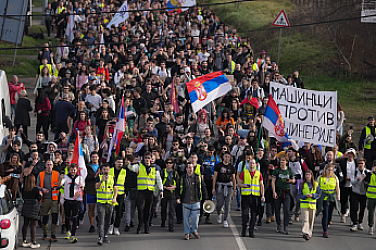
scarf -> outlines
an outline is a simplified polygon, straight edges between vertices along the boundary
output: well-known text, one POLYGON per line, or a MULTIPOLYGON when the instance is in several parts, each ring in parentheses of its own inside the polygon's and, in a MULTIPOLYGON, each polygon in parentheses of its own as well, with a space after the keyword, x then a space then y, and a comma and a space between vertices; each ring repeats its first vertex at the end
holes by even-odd
POLYGON ((79 175, 75 175, 73 178, 69 172, 68 174, 68 178, 69 176, 72 180, 69 191, 69 197, 72 198, 74 197, 74 190, 75 184, 75 180, 78 176, 79 175))

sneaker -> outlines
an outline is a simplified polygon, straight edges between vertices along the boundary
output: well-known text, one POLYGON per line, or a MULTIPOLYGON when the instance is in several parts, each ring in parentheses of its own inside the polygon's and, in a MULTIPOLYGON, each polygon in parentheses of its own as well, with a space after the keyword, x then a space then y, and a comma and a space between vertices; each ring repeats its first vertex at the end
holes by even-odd
POLYGON ((76 237, 72 237, 70 240, 71 243, 73 244, 78 242, 76 237))
POLYGON ((103 242, 107 244, 111 243, 110 242, 110 239, 109 241, 107 234, 104 238, 104 241, 103 242))
POLYGON ((66 234, 66 229, 65 224, 62 224, 61 234, 66 234))
POLYGON ((224 228, 228 228, 229 226, 227 220, 225 220, 223 224, 224 228))
POLYGON ((303 238, 306 240, 308 240, 308 236, 309 238, 308 234, 303 234, 303 238))
POLYGON ((40 244, 36 243, 38 242, 35 242, 31 243, 31 244, 30 248, 35 249, 40 248, 40 244))
POLYGON ((275 222, 275 219, 273 215, 271 218, 271 222, 275 222))
POLYGON ((31 242, 29 242, 26 240, 23 241, 21 246, 25 248, 29 248, 31 246, 31 242))
POLYGON ((294 224, 293 223, 292 219, 290 219, 289 222, 290 225, 294 224))
POLYGON ((205 222, 205 224, 212 224, 212 223, 210 219, 210 217, 206 217, 205 222))
POLYGON ((131 229, 130 228, 127 224, 124 229, 125 232, 127 232, 131 229))
POLYGON ((189 240, 190 236, 189 234, 186 234, 184 238, 185 240, 189 240))
POLYGON ((349 215, 350 210, 348 209, 346 209, 346 211, 344 215, 346 216, 344 217, 348 217, 349 215))
POLYGON ((97 243, 100 247, 101 246, 103 245, 103 239, 101 238, 100 237, 97 243))
POLYGON ((164 228, 165 226, 165 222, 163 220, 161 223, 161 227, 164 228))
POLYGON ((358 230, 358 226, 357 225, 353 225, 352 227, 351 225, 350 231, 355 232, 359 231, 358 230))
POLYGON ((346 216, 344 213, 341 217, 340 222, 342 223, 346 223, 346 216))
POLYGON ((222 217, 223 215, 222 214, 218 214, 217 217, 217 223, 220 224, 222 223, 222 217))
POLYGON ((66 239, 70 239, 71 235, 71 232, 69 231, 66 232, 66 237, 63 237, 66 239))
POLYGON ((284 234, 287 235, 289 234, 288 228, 286 226, 284 229, 284 234))
POLYGON ((262 226, 262 221, 260 220, 257 222, 257 226, 262 226))
POLYGON ((294 218, 296 222, 299 222, 299 215, 295 215, 295 218, 294 218))
POLYGON ((168 231, 170 232, 174 232, 174 228, 173 227, 169 227, 168 231))
POLYGON ((53 242, 57 242, 58 240, 55 235, 51 235, 50 240, 53 242))
POLYGON ((374 230, 373 227, 369 227, 368 234, 369 235, 373 235, 374 234, 374 230))
POLYGON ((364 229, 363 225, 362 224, 358 224, 358 230, 359 230, 363 231, 364 229))
POLYGON ((83 225, 85 221, 84 222, 84 218, 81 220, 79 220, 79 225, 82 226, 83 225))
POLYGON ((241 211, 241 208, 239 207, 237 207, 236 211, 241 211))
POLYGON ((196 239, 200 239, 200 234, 199 236, 198 232, 194 232, 193 235, 194 235, 196 239))
POLYGON ((113 225, 110 225, 108 229, 108 230, 107 234, 110 235, 114 234, 113 233, 114 227, 113 225))
POLYGON ((271 217, 270 217, 266 219, 266 223, 271 223, 271 217))
POLYGON ((327 232, 323 232, 323 237, 325 238, 329 238, 328 233, 327 232))
POLYGON ((281 225, 277 225, 276 232, 278 233, 282 233, 281 229, 281 225))
POLYGON ((119 228, 117 228, 115 227, 113 232, 115 236, 116 235, 120 235, 120 233, 119 228))
POLYGON ((40 239, 43 240, 47 240, 48 236, 47 238, 47 235, 42 235, 44 236, 40 239))
POLYGON ((94 233, 95 231, 95 227, 94 226, 90 226, 89 233, 94 233))

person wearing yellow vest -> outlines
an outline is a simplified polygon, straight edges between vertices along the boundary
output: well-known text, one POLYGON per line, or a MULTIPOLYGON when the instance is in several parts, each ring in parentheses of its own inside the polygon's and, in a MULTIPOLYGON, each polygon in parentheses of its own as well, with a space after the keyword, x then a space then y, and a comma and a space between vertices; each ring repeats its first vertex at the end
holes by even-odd
POLYGON ((219 163, 214 166, 214 171, 212 192, 217 202, 216 206, 217 216, 217 220, 218 224, 222 223, 222 218, 223 216, 223 226, 228 229, 228 224, 227 219, 229 211, 229 207, 231 199, 231 196, 236 197, 237 192, 235 186, 236 188, 235 170, 231 161, 232 156, 229 151, 226 151, 223 156, 223 161, 219 163), (224 214, 222 215, 222 209, 224 206, 224 214))
POLYGON ((337 177, 334 173, 334 165, 327 164, 324 169, 323 174, 319 177, 318 182, 322 191, 322 195, 318 201, 316 207, 317 207, 316 216, 323 210, 322 226, 323 230, 323 237, 328 238, 327 230, 329 222, 329 217, 333 211, 334 207, 338 209, 338 202, 336 202, 340 200, 340 194, 339 181, 337 177))
POLYGON ((365 179, 365 183, 368 183, 368 185, 366 193, 367 200, 368 220, 368 224, 369 228, 368 232, 369 236, 374 234, 374 227, 373 229, 374 223, 374 219, 376 204, 376 160, 374 161, 373 162, 373 166, 371 172, 366 175, 365 179))
POLYGON ((321 195, 321 191, 320 187, 316 181, 315 183, 313 172, 310 170, 306 170, 303 180, 299 188, 299 193, 302 222, 302 234, 304 239, 307 240, 311 239, 313 228, 314 220, 316 209, 316 201, 321 195))
POLYGON ((264 187, 262 174, 256 169, 257 164, 255 159, 251 159, 249 163, 249 169, 242 172, 240 176, 238 185, 241 189, 241 198, 242 220, 242 229, 241 236, 244 237, 246 236, 246 231, 247 225, 249 222, 249 237, 254 238, 254 229, 256 221, 257 212, 259 207, 260 202, 265 202, 264 191, 264 187), (251 214, 251 218, 249 221, 249 208, 251 214))
POLYGON ((117 198, 118 190, 115 184, 114 177, 108 173, 110 173, 110 164, 103 164, 102 169, 102 174, 97 177, 95 186, 96 190, 97 198, 98 225, 99 239, 97 243, 100 247, 104 242, 109 243, 108 237, 107 233, 110 225, 112 212, 113 211, 113 207, 117 202, 117 198))
POLYGON ((117 197, 117 201, 118 205, 114 207, 115 212, 115 218, 113 218, 114 216, 112 216, 111 224, 109 228, 108 234, 120 235, 120 233, 119 228, 122 216, 123 211, 122 209, 124 201, 125 195, 125 185, 126 173, 126 169, 123 168, 123 159, 120 157, 116 157, 114 167, 110 169, 110 173, 108 173, 114 177, 115 187, 116 185, 118 193, 117 197))
POLYGON ((66 235, 65 239, 70 239, 70 243, 77 243, 76 231, 78 224, 78 217, 80 205, 80 202, 82 202, 83 198, 82 194, 85 186, 85 182, 82 176, 78 176, 77 173, 78 165, 74 163, 69 166, 69 173, 65 174, 60 185, 64 185, 64 191, 62 195, 64 198, 65 225, 66 229, 66 235), (72 227, 70 227, 70 220, 72 220, 72 227))
POLYGON ((53 160, 47 160, 45 164, 45 171, 41 172, 40 173, 37 179, 37 186, 41 188, 43 192, 43 197, 41 209, 42 222, 43 234, 42 240, 47 240, 48 227, 49 215, 51 213, 52 220, 51 231, 51 241, 57 241, 56 234, 56 230, 58 218, 59 208, 59 191, 60 175, 57 171, 53 171, 53 160))
POLYGON ((145 233, 149 235, 149 221, 152 203, 153 202, 154 194, 153 194, 156 187, 159 188, 161 198, 163 198, 163 187, 162 182, 159 171, 156 171, 155 165, 152 165, 151 162, 152 154, 148 151, 144 153, 144 154, 142 163, 138 164, 129 165, 128 168, 130 170, 137 173, 137 191, 138 189, 137 198, 138 220, 139 222, 136 233, 139 234, 144 224, 145 233))
POLYGON ((161 227, 164 228, 167 217, 167 207, 168 209, 168 223, 169 231, 172 232, 174 231, 174 221, 175 207, 176 203, 175 194, 176 184, 178 180, 178 176, 177 172, 173 169, 174 163, 173 157, 166 160, 166 168, 161 172, 161 176, 163 187, 163 197, 164 197, 161 201, 161 221, 162 219, 161 227))
POLYGON ((362 152, 364 148, 364 157, 366 160, 366 166, 368 170, 372 169, 372 164, 375 159, 376 161, 376 133, 375 120, 374 116, 369 116, 368 119, 368 124, 363 128, 359 141, 359 151, 362 152))
POLYGON ((289 159, 287 155, 282 155, 280 158, 280 166, 274 169, 272 176, 272 184, 273 196, 275 204, 275 213, 277 225, 277 230, 276 228, 277 233, 283 233, 287 235, 288 233, 289 218, 290 220, 289 212, 291 199, 290 192, 290 184, 295 183, 295 178, 292 171, 288 166, 288 159, 289 159), (283 213, 284 217, 283 222, 284 230, 282 230, 281 225, 281 218, 280 214, 281 208, 283 202, 283 213))

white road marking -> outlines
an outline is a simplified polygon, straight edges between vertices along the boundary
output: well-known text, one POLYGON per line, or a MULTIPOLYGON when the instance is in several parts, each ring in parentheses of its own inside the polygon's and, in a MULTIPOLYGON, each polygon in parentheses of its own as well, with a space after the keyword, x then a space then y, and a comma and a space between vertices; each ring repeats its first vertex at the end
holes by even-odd
POLYGON ((237 243, 239 250, 247 250, 243 242, 235 225, 230 215, 228 215, 227 220, 229 224, 229 228, 230 227, 233 234, 237 243))

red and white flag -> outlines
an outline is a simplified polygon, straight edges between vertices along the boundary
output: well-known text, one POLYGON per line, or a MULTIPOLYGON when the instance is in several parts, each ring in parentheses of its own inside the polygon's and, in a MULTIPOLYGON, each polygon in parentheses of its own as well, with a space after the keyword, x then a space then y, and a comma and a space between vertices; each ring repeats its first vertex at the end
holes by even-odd
POLYGON ((113 134, 110 144, 109 148, 109 152, 107 158, 107 162, 109 162, 113 149, 116 149, 117 154, 119 154, 120 150, 120 143, 122 138, 125 131, 125 112, 124 101, 124 97, 123 95, 122 104, 122 105, 119 112, 115 128, 113 134))

